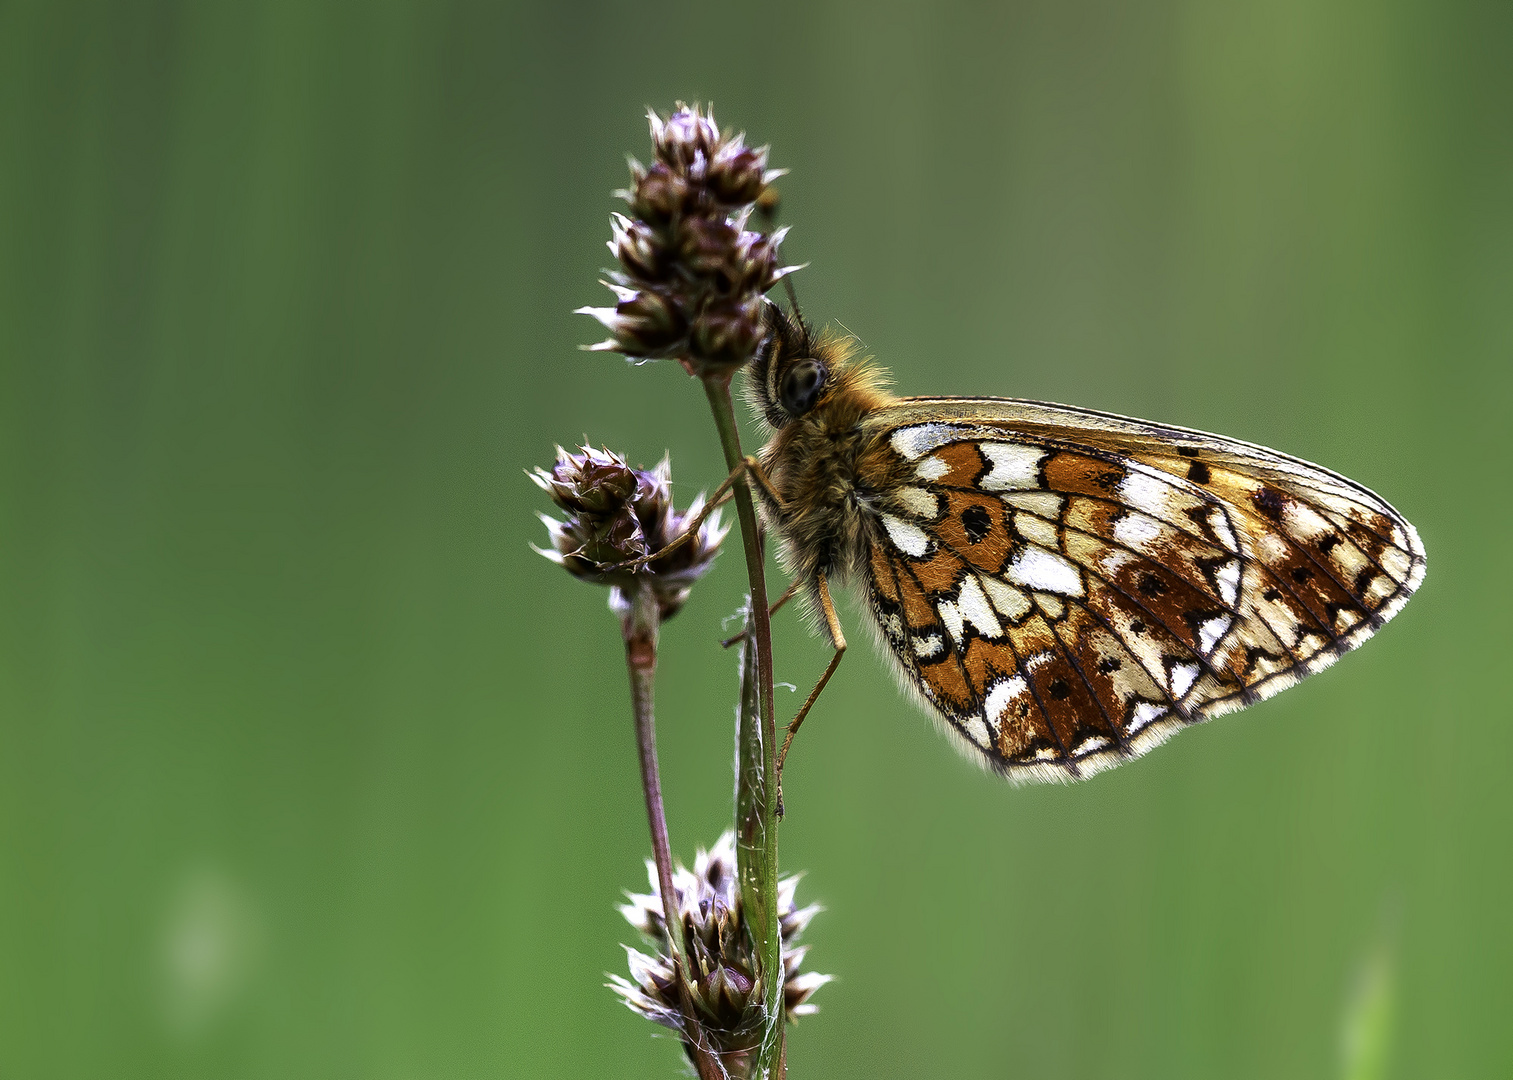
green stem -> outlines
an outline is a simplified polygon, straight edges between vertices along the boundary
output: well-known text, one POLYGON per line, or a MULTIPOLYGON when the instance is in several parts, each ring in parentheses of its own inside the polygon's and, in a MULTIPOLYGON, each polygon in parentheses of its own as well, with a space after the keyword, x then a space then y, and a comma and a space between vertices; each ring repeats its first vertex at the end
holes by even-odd
POLYGON ((721 1080, 725 1072, 706 1048, 686 980, 691 977, 685 954, 679 906, 673 880, 671 853, 660 783, 655 737, 654 688, 660 613, 658 603, 649 586, 641 583, 631 587, 631 607, 623 622, 623 628, 641 773, 669 948, 677 972, 680 1006, 685 1026, 684 1041, 701 1080, 721 1080))
MULTIPOLYGON (((763 554, 750 485, 744 474, 733 489, 751 593, 748 635, 743 650, 736 803, 737 853, 743 903, 755 935, 764 989, 764 1031, 751 1077, 763 1080, 782 1080, 785 1072, 782 944, 777 912, 778 853, 777 770, 773 688, 773 664, 763 554)), ((744 461, 730 393, 730 374, 705 377, 704 382, 728 469, 733 472, 744 461)))

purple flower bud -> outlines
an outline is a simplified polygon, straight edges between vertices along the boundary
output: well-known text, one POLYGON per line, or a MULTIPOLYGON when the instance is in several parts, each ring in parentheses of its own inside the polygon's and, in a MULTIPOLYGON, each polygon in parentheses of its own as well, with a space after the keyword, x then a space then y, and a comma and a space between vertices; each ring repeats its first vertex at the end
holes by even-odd
POLYGON ((538 470, 544 488, 560 508, 575 513, 609 514, 626 504, 639 488, 640 478, 618 455, 584 446, 582 455, 572 455, 559 446, 557 461, 549 472, 538 470))
POLYGON ((684 220, 677 230, 674 258, 685 276, 691 278, 707 278, 728 274, 728 265, 739 234, 731 222, 722 217, 695 217, 684 220))
MULTIPOLYGON (((709 852, 699 850, 692 871, 679 865, 672 876, 677 911, 671 925, 682 932, 690 971, 679 973, 668 945, 668 920, 664 916, 655 866, 648 861, 650 894, 629 894, 619 910, 655 951, 652 956, 627 947, 630 980, 612 975, 610 986, 632 1010, 675 1031, 682 1028, 677 974, 683 974, 703 1031, 730 1077, 746 1077, 762 1032, 763 982, 745 917, 736 864, 733 833, 727 832, 709 852)), ((780 881, 777 913, 781 929, 785 1012, 788 1022, 817 1011, 810 998, 831 976, 799 970, 808 948, 796 944, 799 935, 818 909, 817 904, 800 912, 793 907, 797 877, 780 881)))
POLYGON ((664 227, 689 211, 697 199, 697 192, 691 189, 685 177, 662 162, 655 162, 643 176, 636 179, 627 197, 629 208, 635 217, 655 227, 664 227))
POLYGON ((558 459, 551 470, 536 469, 532 477, 568 515, 562 522, 542 514, 552 547, 536 550, 580 579, 625 590, 648 587, 657 601, 664 621, 683 607, 693 584, 711 567, 727 531, 717 511, 704 518, 692 538, 658 556, 688 531, 705 506, 702 494, 681 514, 672 503, 670 462, 666 457, 652 470, 631 469, 620 455, 583 446, 577 455, 558 447, 558 459))
POLYGON ((610 329, 610 338, 590 348, 617 351, 636 361, 676 356, 691 373, 701 377, 748 363, 762 340, 761 297, 795 266, 780 267, 777 250, 785 230, 768 235, 744 228, 758 200, 774 198, 770 183, 784 172, 767 168, 768 149, 747 147, 742 135, 721 135, 712 114, 681 104, 665 121, 654 112, 648 115, 655 157, 649 167, 630 161, 632 188, 622 193, 630 215, 615 215, 610 246, 623 271, 611 275, 619 302, 614 308, 582 308, 610 329))
POLYGON ((687 169, 700 159, 708 163, 721 141, 719 130, 711 116, 705 117, 696 105, 680 107, 663 122, 654 112, 648 114, 654 151, 659 160, 671 166, 687 169))
POLYGON ((629 277, 656 283, 666 279, 668 258, 653 228, 618 213, 612 216, 613 239, 609 243, 610 250, 615 254, 629 277))
POLYGON ((709 365, 734 366, 745 363, 753 356, 765 333, 759 296, 746 300, 735 299, 713 303, 699 315, 691 330, 689 340, 690 352, 695 359, 709 365))
POLYGON ((717 149, 707 170, 707 182, 712 195, 718 202, 728 205, 740 205, 754 202, 761 194, 765 185, 764 177, 767 153, 765 149, 746 148, 738 135, 734 140, 717 149))
POLYGON ((654 359, 674 354, 682 344, 687 332, 687 322, 675 300, 649 288, 639 291, 616 289, 622 297, 614 308, 581 307, 577 312, 592 315, 611 331, 611 338, 594 348, 612 349, 634 359, 654 359))
POLYGON ((730 291, 757 294, 764 293, 776 279, 777 261, 777 244, 782 237, 747 231, 740 234, 735 245, 731 264, 732 278, 730 291))

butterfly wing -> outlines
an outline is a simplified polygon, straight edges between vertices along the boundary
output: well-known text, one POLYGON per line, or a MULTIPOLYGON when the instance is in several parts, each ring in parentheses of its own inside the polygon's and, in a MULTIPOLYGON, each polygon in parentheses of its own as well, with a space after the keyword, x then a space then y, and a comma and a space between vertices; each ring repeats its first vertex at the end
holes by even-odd
POLYGON ((1204 433, 1057 405, 1008 399, 903 399, 868 418, 870 442, 885 449, 891 476, 908 477, 873 502, 878 518, 866 565, 872 613, 909 686, 976 752, 1001 772, 1028 779, 1076 779, 1145 753, 1182 727, 1269 697, 1360 644, 1402 607, 1423 578, 1426 558, 1414 528, 1379 496, 1333 472, 1265 448, 1204 433))

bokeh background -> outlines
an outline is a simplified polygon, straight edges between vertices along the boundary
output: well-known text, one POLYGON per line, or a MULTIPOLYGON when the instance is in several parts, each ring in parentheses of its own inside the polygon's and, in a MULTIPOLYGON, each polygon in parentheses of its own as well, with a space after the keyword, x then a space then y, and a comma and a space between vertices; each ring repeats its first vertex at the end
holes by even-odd
MULTIPOLYGON (((1422 593, 1370 646, 1277 700, 1195 731, 1140 762, 1072 788, 1013 789, 958 759, 863 647, 843 667, 790 762, 782 860, 829 909, 811 928, 813 967, 839 976, 790 1039, 795 1077, 1460 1077, 1513 1075, 1508 659, 1513 295, 1513 6, 1489 0, 851 4, 285 3, 0 4, 0 1075, 31 1078, 668 1077, 678 1051, 600 987, 631 935, 611 905, 642 880, 646 842, 618 637, 602 596, 530 553, 546 501, 521 473, 585 434, 649 464, 671 449, 681 498, 721 479, 716 439, 699 389, 676 368, 578 352, 598 327, 569 310, 607 296, 596 283, 625 152, 647 153, 642 108, 697 98, 774 150, 806 312, 853 330, 911 392, 1037 396, 1219 431, 1319 460, 1383 492, 1420 526, 1431 564, 1422 593)), ((659 727, 673 841, 685 859, 729 819, 733 658, 714 645, 744 576, 731 551, 664 635, 659 727)), ((779 678, 806 685, 827 655, 798 618, 778 621, 779 678)))

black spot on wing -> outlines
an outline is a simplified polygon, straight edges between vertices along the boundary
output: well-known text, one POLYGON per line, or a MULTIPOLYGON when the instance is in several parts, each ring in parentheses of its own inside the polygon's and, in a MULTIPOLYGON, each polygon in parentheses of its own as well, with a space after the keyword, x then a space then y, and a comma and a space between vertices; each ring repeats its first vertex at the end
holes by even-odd
POLYGON ((1262 516, 1275 523, 1280 523, 1285 500, 1277 490, 1268 486, 1264 486, 1253 495, 1251 500, 1256 509, 1262 516))
POLYGON ((992 522, 986 510, 980 505, 974 504, 966 508, 961 515, 962 524, 968 542, 975 545, 981 542, 991 530, 992 522))

